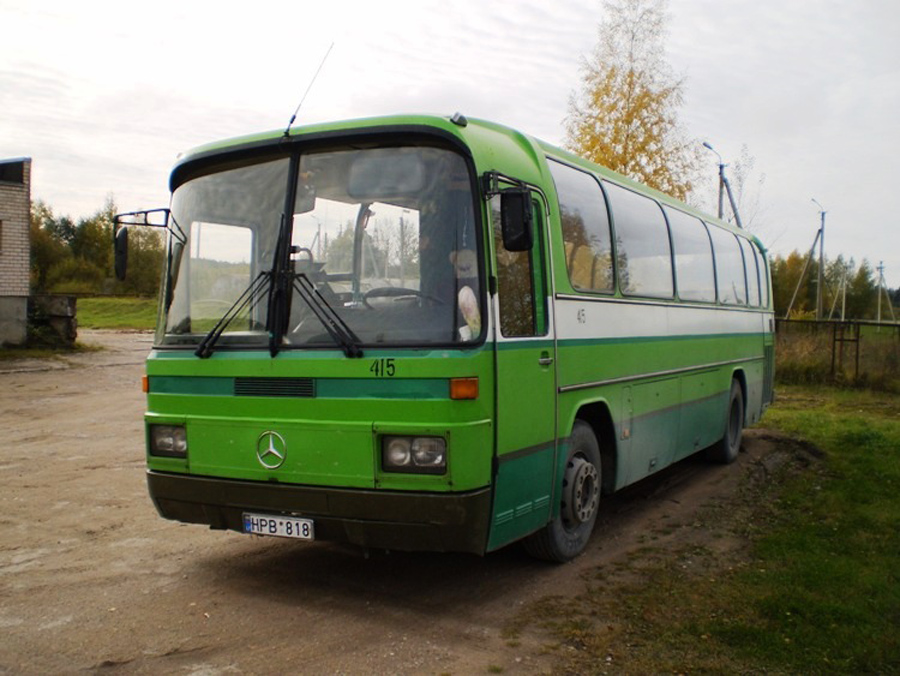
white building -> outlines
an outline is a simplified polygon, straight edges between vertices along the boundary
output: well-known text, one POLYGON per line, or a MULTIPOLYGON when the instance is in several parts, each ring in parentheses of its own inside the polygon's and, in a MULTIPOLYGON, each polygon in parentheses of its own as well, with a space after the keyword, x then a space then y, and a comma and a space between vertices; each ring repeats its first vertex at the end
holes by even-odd
POLYGON ((18 345, 25 342, 27 334, 27 314, 29 291, 30 249, 30 192, 31 158, 15 158, 0 161, 0 346, 8 344, 18 345))

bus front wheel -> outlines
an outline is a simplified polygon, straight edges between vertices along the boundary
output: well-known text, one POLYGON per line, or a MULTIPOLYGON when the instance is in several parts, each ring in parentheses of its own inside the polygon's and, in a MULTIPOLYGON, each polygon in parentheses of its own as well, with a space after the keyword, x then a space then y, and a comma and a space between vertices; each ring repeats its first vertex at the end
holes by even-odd
POLYGON ((706 451, 706 457, 709 461, 722 464, 728 464, 734 461, 738 456, 741 444, 744 420, 744 401, 743 392, 739 382, 735 378, 732 382, 726 418, 725 433, 721 440, 706 451))
POLYGON ((599 444, 591 427, 583 421, 576 421, 568 441, 568 450, 561 488, 559 514, 544 527, 524 540, 526 552, 537 558, 560 563, 573 559, 584 550, 589 540, 597 517, 601 488, 601 464, 599 444))

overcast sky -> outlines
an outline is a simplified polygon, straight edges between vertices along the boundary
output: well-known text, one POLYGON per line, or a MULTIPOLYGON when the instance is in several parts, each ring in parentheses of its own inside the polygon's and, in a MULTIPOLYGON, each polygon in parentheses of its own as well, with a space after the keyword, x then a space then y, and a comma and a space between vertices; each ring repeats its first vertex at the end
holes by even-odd
MULTIPOLYGON (((569 95, 579 84, 579 64, 595 45, 602 8, 600 0, 458 0, 285 2, 268 0, 240 3, 189 0, 141 2, 0 0, 0 158, 33 157, 32 197, 75 219, 95 212, 111 194, 122 211, 167 205, 167 176, 178 153, 207 141, 284 127, 332 41, 335 45, 299 116, 299 124, 399 112, 454 113, 494 120, 560 145, 569 95)), ((826 208, 826 254, 884 263, 887 285, 900 286, 900 241, 892 207, 900 159, 900 2, 887 0, 669 0, 668 61, 687 81, 681 119, 690 137, 709 141, 731 163, 746 144, 755 160, 753 183, 765 175, 751 229, 775 252, 809 249, 820 221, 816 199, 826 208)), ((708 173, 699 197, 707 202, 716 195, 716 157, 707 151, 708 173)))

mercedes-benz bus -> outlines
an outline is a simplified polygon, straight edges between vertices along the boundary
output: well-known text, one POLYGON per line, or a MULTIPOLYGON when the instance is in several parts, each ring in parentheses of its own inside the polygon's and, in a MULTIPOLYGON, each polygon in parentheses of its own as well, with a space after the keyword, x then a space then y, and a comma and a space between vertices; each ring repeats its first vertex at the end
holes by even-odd
POLYGON ((764 247, 751 235, 647 187, 510 128, 457 116, 396 116, 307 126, 213 143, 184 154, 171 172, 169 208, 120 215, 116 220, 117 274, 125 275, 128 230, 138 224, 165 227, 167 239, 157 330, 146 366, 146 453, 149 494, 162 517, 257 535, 350 543, 368 549, 454 551, 484 554, 519 540, 537 557, 564 562, 584 551, 605 496, 696 452, 725 464, 737 458, 743 426, 757 422, 772 398, 774 329, 769 272, 764 247))

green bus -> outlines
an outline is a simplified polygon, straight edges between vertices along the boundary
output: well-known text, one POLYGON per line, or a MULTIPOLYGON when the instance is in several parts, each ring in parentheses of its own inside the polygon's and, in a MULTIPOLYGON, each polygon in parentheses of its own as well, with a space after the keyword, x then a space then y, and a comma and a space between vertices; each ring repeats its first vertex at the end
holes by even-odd
POLYGON ((253 534, 348 543, 367 548, 487 553, 520 539, 532 556, 566 562, 585 550, 603 497, 700 450, 715 462, 731 463, 738 454, 743 426, 756 422, 772 399, 774 322, 767 257, 756 238, 646 187, 510 128, 456 114, 452 117, 397 116, 322 124, 234 139, 197 148, 181 157, 170 175, 171 207, 119 215, 115 227, 117 274, 125 275, 129 226, 158 225, 167 229, 167 252, 154 345, 146 364, 148 486, 155 507, 164 518, 253 534))

